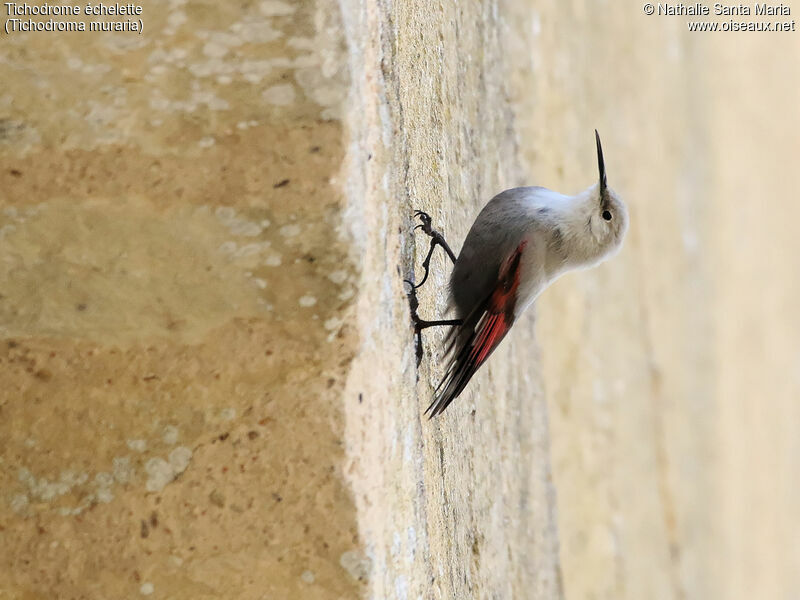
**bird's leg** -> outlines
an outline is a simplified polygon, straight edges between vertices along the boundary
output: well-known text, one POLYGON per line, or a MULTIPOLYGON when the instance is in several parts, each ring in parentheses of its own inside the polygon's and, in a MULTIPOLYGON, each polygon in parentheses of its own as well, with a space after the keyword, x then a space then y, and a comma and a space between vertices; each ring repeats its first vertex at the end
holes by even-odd
POLYGON ((463 324, 463 320, 461 319, 440 320, 434 321, 429 321, 423 320, 417 316, 415 323, 415 329, 418 331, 429 327, 442 326, 458 326, 463 324))
POLYGON ((430 247, 427 255, 422 265, 425 272, 423 277, 419 284, 414 285, 415 289, 421 287, 425 282, 429 276, 430 262, 434 251, 437 245, 442 246, 454 264, 456 261, 456 257, 440 232, 432 227, 432 218, 426 213, 417 209, 414 216, 420 218, 421 223, 413 229, 421 229, 426 234, 431 237, 430 247))
POLYGON ((463 320, 458 319, 429 321, 420 318, 418 314, 418 300, 416 292, 416 288, 410 280, 404 280, 410 287, 408 294, 412 323, 414 323, 417 366, 420 364, 423 354, 423 349, 421 333, 423 329, 438 326, 457 326, 462 324, 463 320))
POLYGON ((413 230, 420 229, 431 237, 429 251, 423 263, 425 273, 419 284, 415 284, 409 280, 404 280, 410 287, 408 294, 410 307, 411 317, 414 324, 417 362, 417 366, 421 363, 423 352, 421 333, 423 329, 439 326, 458 326, 464 322, 459 319, 428 321, 418 317, 418 301, 416 290, 424 284, 428 277, 432 255, 437 245, 442 246, 454 264, 456 257, 441 233, 432 227, 432 219, 427 213, 417 210, 414 216, 420 218, 421 224, 417 225, 413 230))

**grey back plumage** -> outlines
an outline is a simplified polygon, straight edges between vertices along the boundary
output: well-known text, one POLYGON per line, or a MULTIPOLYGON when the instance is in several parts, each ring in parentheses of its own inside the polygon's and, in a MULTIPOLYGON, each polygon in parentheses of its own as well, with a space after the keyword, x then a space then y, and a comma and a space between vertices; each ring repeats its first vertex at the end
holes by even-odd
MULTIPOLYGON (((492 198, 477 217, 466 238, 454 267, 450 281, 451 301, 459 318, 464 318, 491 293, 497 281, 498 274, 506 257, 510 256, 536 222, 537 215, 529 199, 530 195, 545 189, 538 187, 520 187, 506 190, 492 198)), ((537 253, 537 248, 527 247, 525 253, 537 253)), ((533 243, 547 242, 534 237, 533 243)), ((543 214, 541 218, 546 219, 547 215, 543 214)))

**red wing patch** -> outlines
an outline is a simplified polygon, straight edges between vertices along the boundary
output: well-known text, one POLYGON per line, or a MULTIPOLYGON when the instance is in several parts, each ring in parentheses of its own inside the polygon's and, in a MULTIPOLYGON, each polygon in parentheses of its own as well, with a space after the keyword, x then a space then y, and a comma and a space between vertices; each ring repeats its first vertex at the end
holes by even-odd
POLYGON ((492 291, 454 333, 455 337, 449 350, 452 354, 447 372, 437 388, 434 400, 427 410, 431 418, 443 412, 447 407, 464 389, 471 378, 504 338, 514 321, 514 311, 520 279, 520 267, 522 252, 527 242, 523 241, 506 261, 501 269, 495 286, 492 291))

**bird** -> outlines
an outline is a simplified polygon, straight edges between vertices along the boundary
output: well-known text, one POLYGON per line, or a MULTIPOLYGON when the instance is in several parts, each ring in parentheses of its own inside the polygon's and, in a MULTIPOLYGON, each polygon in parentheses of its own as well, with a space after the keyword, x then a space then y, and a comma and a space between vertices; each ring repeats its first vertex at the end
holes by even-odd
POLYGON ((411 311, 418 343, 418 364, 422 353, 420 332, 425 328, 444 325, 453 327, 445 338, 446 371, 425 414, 432 418, 440 414, 462 393, 473 376, 498 346, 521 315, 552 282, 568 271, 592 267, 616 254, 621 248, 629 223, 628 207, 608 184, 600 136, 595 129, 599 181, 574 196, 566 195, 539 186, 517 187, 503 191, 492 198, 480 212, 471 227, 457 258, 440 232, 433 228, 431 217, 422 211, 415 211, 422 223, 416 226, 431 237, 430 249, 423 264, 425 275, 419 284, 411 283, 411 311), (442 246, 454 263, 449 285, 449 306, 457 318, 437 321, 422 320, 417 313, 416 291, 428 278, 431 257, 436 246, 442 246))

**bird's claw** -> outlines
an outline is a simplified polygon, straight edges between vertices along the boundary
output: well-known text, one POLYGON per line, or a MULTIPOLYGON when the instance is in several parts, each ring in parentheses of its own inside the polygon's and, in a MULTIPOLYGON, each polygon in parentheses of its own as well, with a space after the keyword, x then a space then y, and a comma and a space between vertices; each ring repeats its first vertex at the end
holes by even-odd
POLYGON ((416 210, 414 214, 415 217, 419 217, 422 223, 418 225, 413 230, 422 229, 426 234, 431 235, 433 234, 432 225, 432 219, 429 214, 425 212, 420 210, 416 210))
POLYGON ((407 293, 410 306, 411 317, 414 327, 417 367, 420 363, 423 353, 421 332, 425 328, 442 325, 458 325, 462 322, 458 320, 428 321, 420 318, 417 312, 418 307, 417 290, 427 281, 430 271, 430 261, 436 246, 440 245, 455 264, 456 257, 440 232, 433 228, 431 215, 423 211, 417 209, 414 213, 414 218, 419 218, 420 222, 412 230, 420 229, 431 238, 428 252, 423 262, 424 275, 417 285, 407 279, 403 281, 409 284, 410 289, 407 293))

